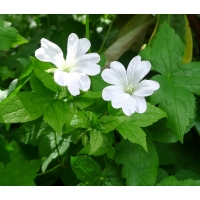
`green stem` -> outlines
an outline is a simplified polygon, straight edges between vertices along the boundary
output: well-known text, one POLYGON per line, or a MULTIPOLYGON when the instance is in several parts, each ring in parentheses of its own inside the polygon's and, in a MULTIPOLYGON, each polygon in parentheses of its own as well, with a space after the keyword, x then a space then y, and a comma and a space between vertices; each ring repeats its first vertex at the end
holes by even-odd
MULTIPOLYGON (((86 14, 86 37, 89 41, 90 39, 89 26, 89 14, 86 14)), ((90 48, 88 52, 91 52, 90 48)))
POLYGON ((112 26, 115 19, 115 17, 110 24, 105 36, 105 37, 100 48, 99 53, 100 55, 102 52, 102 50, 106 41, 109 34, 112 26))
POLYGON ((58 147, 57 141, 56 132, 54 132, 54 136, 56 148, 58 155, 60 159, 61 162, 61 157, 58 147))
POLYGON ((58 165, 51 169, 43 173, 38 174, 35 176, 40 176, 51 172, 55 170, 57 168, 61 166, 61 164, 58 165))

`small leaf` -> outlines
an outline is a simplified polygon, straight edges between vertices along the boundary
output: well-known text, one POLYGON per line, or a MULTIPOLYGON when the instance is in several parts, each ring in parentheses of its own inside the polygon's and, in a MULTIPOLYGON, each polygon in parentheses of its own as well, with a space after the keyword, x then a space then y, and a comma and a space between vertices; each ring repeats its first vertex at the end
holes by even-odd
POLYGON ((127 139, 133 143, 136 143, 142 146, 145 150, 146 152, 147 150, 146 139, 146 135, 144 131, 137 125, 132 122, 125 122, 121 123, 117 128, 117 131, 122 135, 124 139, 127 139))
POLYGON ((100 182, 100 179, 102 175, 101 168, 97 162, 90 157, 86 156, 82 156, 78 155, 80 156, 71 157, 71 165, 74 172, 79 180, 86 182, 93 183, 91 182, 96 182, 96 183, 100 182))
POLYGON ((0 42, 1 40, 0 46, 0 50, 9 50, 9 48, 14 48, 19 45, 27 42, 29 41, 19 35, 18 31, 13 27, 11 27, 11 23, 0 19, 0 42))
POLYGON ((0 103, 0 122, 9 123, 14 123, 31 121, 38 118, 42 115, 44 110, 48 104, 48 102, 45 97, 41 97, 31 92, 22 92, 18 94, 13 96, 6 99, 0 103))
POLYGON ((120 164, 123 164, 122 169, 122 177, 126 178, 126 185, 133 186, 151 186, 155 184, 156 183, 156 179, 159 162, 158 156, 153 142, 149 139, 147 141, 148 154, 141 146, 137 145, 139 144, 134 144, 128 141, 129 140, 124 140, 119 144, 117 149, 118 151, 116 162, 120 164))
POLYGON ((101 146, 103 142, 103 137, 100 131, 99 131, 95 129, 93 129, 90 133, 90 144, 91 148, 90 151, 90 155, 94 154, 101 146))
POLYGON ((66 115, 65 115, 68 110, 68 107, 66 103, 62 100, 52 100, 48 105, 45 110, 44 113, 44 121, 50 125, 57 133, 61 134, 62 132, 63 127, 65 122, 66 122, 66 115))
POLYGON ((44 86, 51 90, 55 92, 59 92, 60 91, 60 87, 54 80, 53 76, 52 76, 46 72, 44 71, 49 69, 52 68, 52 64, 46 62, 42 62, 33 57, 30 57, 32 62, 32 66, 36 76, 37 76, 37 78, 41 80, 43 82, 44 86))

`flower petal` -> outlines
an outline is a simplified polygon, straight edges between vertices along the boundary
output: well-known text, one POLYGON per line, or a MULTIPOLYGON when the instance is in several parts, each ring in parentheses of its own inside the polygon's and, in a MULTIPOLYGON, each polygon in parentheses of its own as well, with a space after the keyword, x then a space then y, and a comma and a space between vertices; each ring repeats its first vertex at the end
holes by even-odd
POLYGON ((95 63, 98 63, 100 60, 100 56, 96 53, 88 53, 90 54, 86 54, 78 58, 74 63, 74 65, 71 71, 74 72, 84 73, 88 75, 92 75, 92 76, 96 75, 100 73, 100 66, 95 63))
POLYGON ((83 74, 75 73, 70 73, 71 77, 68 81, 67 85, 68 87, 69 92, 74 96, 79 95, 80 93, 80 89, 84 91, 86 91, 90 88, 90 84, 91 84, 90 80, 88 76, 82 73, 83 74))
POLYGON ((112 107, 115 108, 121 108, 124 104, 124 103, 129 96, 129 94, 125 93, 121 87, 115 86, 109 86, 104 88, 102 94, 102 98, 107 101, 110 101, 111 99, 112 107))
POLYGON ((76 60, 77 59, 85 54, 89 49, 91 45, 89 40, 85 38, 79 39, 77 35, 73 33, 71 34, 70 34, 68 38, 67 49, 67 56, 66 61, 67 65, 72 66, 74 65, 74 63, 76 60))
POLYGON ((134 93, 134 95, 142 97, 144 97, 152 95, 154 91, 159 89, 160 86, 158 82, 151 80, 144 80, 140 82, 136 87, 134 93))
POLYGON ((62 71, 58 69, 58 71, 57 69, 54 73, 54 79, 57 84, 61 86, 66 86, 68 81, 69 75, 69 73, 65 72, 62 71))
POLYGON ((146 76, 146 74, 150 71, 151 67, 151 65, 149 61, 141 61, 141 57, 139 56, 137 56, 133 58, 130 62, 127 69, 127 73, 128 83, 133 85, 134 86, 138 84, 140 80, 146 76))
POLYGON ((110 68, 111 69, 105 69, 102 73, 101 75, 104 81, 111 84, 124 88, 127 84, 127 80, 126 71, 124 67, 120 62, 116 61, 112 62, 111 61, 110 68))
POLYGON ((129 116, 133 114, 136 110, 136 101, 134 97, 130 95, 129 96, 126 100, 126 101, 122 107, 122 109, 125 115, 129 116))
POLYGON ((45 62, 50 62, 56 65, 57 67, 62 66, 63 61, 64 63, 63 53, 61 49, 55 44, 46 39, 42 38, 41 41, 41 47, 35 51, 35 55, 38 60, 45 62))
POLYGON ((134 97, 136 104, 135 103, 136 111, 138 113, 144 113, 146 111, 147 107, 146 101, 144 97, 132 96, 133 99, 134 97))

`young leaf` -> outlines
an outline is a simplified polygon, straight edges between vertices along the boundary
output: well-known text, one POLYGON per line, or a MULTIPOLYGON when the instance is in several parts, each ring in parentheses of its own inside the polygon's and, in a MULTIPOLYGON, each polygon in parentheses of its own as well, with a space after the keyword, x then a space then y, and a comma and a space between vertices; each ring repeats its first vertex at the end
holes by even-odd
POLYGON ((124 139, 127 139, 133 143, 136 143, 142 146, 145 150, 146 152, 147 150, 146 139, 146 135, 144 131, 137 125, 132 122, 125 122, 121 123, 117 128, 117 131, 122 135, 124 139))
POLYGON ((68 110, 68 108, 67 103, 66 103, 62 100, 52 100, 48 105, 45 110, 44 113, 44 121, 50 125, 57 133, 61 134, 62 132, 63 127, 65 122, 66 122, 66 113, 68 110))
POLYGON ((162 118, 167 116, 165 112, 159 108, 155 106, 150 104, 151 103, 147 103, 147 108, 146 112, 142 113, 143 114, 139 113, 135 113, 130 116, 129 120, 137 125, 141 127, 145 127, 150 125, 162 118))
POLYGON ((97 129, 92 129, 90 133, 90 148, 91 146, 90 151, 90 155, 91 155, 97 151, 101 146, 103 142, 103 137, 100 131, 96 130, 97 129))
POLYGON ((35 185, 34 180, 36 176, 36 174, 39 170, 41 163, 41 161, 39 160, 33 160, 29 161, 25 160, 26 161, 21 160, 23 161, 13 162, 11 162, 4 166, 1 164, 0 169, 0 186, 33 186, 35 185))
POLYGON ((11 23, 0 19, 0 42, 1 40, 0 46, 0 50, 9 50, 9 48, 13 48, 21 44, 26 43, 29 41, 19 35, 18 31, 13 27, 11 27, 11 23))
POLYGON ((51 90, 55 92, 59 92, 60 91, 60 87, 54 80, 53 76, 47 73, 46 70, 50 69, 51 67, 52 69, 52 64, 44 62, 42 62, 33 57, 30 57, 32 62, 32 66, 36 76, 37 76, 37 78, 41 80, 43 82, 44 86, 51 90))
POLYGON ((31 92, 22 92, 6 99, 0 103, 0 122, 9 123, 14 123, 31 121, 38 118, 42 115, 44 110, 48 104, 47 98, 41 97, 31 92))
POLYGON ((189 120, 194 118, 195 99, 194 94, 184 88, 177 85, 169 79, 161 75, 153 76, 153 80, 159 81, 160 85, 160 89, 154 93, 155 94, 150 97, 150 99, 153 104, 158 104, 159 102, 159 107, 167 113, 168 118, 165 119, 166 125, 170 131, 171 132, 177 136, 182 143, 183 141, 183 135, 185 134, 187 126, 188 126, 190 122, 191 121, 189 120))
POLYGON ((117 149, 118 151, 116 162, 120 164, 123 164, 122 171, 122 177, 126 178, 126 185, 133 186, 147 186, 154 185, 156 182, 156 178, 159 162, 157 152, 155 148, 154 144, 149 138, 147 141, 147 145, 148 153, 140 146, 138 144, 134 144, 128 141, 129 140, 124 140, 119 144, 117 149))
POLYGON ((108 133, 113 130, 114 130, 124 121, 128 120, 128 117, 124 116, 109 116, 105 115, 107 116, 102 116, 99 120, 99 124, 100 122, 101 126, 99 130, 103 133, 108 133))
POLYGON ((71 164, 72 168, 78 179, 85 182, 92 183, 96 182, 97 184, 100 182, 102 175, 102 173, 101 168, 97 162, 90 157, 86 156, 82 156, 78 155, 80 156, 71 157, 71 164))

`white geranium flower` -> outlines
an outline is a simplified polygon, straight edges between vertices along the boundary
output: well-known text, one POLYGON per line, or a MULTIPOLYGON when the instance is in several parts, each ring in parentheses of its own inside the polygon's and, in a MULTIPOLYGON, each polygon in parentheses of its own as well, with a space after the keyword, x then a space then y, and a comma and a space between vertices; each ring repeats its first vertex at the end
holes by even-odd
POLYGON ((75 96, 80 94, 80 90, 87 91, 90 87, 91 82, 87 75, 92 75, 90 76, 97 75, 100 71, 100 66, 96 64, 100 61, 100 56, 96 53, 91 53, 85 54, 89 49, 91 45, 89 40, 85 38, 79 39, 76 34, 73 33, 68 36, 67 53, 66 60, 64 59, 62 50, 55 44, 46 39, 42 38, 41 41, 41 47, 35 51, 35 55, 38 60, 45 62, 50 62, 54 64, 57 68, 54 72, 54 78, 55 82, 61 86, 67 86, 70 93, 75 96))
POLYGON ((125 115, 129 116, 135 112, 140 113, 144 113, 147 108, 146 102, 144 97, 152 95, 154 91, 159 89, 160 86, 158 82, 151 80, 143 80, 140 82, 141 79, 150 71, 151 65, 149 61, 141 61, 141 56, 135 56, 130 62, 126 71, 123 65, 119 62, 115 61, 110 63, 110 69, 106 69, 102 72, 102 76, 103 80, 113 85, 104 88, 102 95, 103 99, 107 101, 111 101, 112 107, 115 108, 122 108, 125 115))

